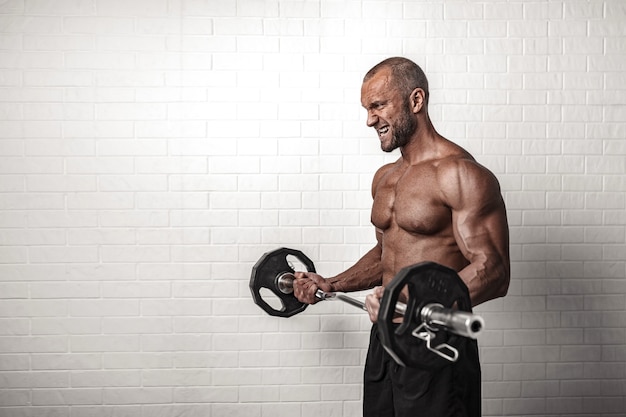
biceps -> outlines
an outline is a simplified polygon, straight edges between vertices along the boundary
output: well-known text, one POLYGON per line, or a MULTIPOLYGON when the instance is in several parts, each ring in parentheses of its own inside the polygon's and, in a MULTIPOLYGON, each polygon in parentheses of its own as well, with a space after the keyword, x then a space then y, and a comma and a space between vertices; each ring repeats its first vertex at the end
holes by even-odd
POLYGON ((471 262, 481 259, 496 257, 501 260, 507 259, 509 242, 508 226, 505 209, 503 204, 494 204, 492 208, 488 210, 484 209, 477 211, 473 211, 469 210, 453 212, 453 226, 456 240, 459 247, 466 258, 471 262))

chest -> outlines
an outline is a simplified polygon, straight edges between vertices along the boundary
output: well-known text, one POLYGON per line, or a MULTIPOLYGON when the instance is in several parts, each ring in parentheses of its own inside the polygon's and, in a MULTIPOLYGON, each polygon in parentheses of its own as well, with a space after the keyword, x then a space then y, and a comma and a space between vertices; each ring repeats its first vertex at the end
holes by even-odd
POLYGON ((375 226, 383 231, 395 226, 411 233, 429 235, 436 234, 451 224, 451 211, 443 202, 437 179, 433 169, 418 169, 414 168, 402 171, 398 170, 390 172, 381 178, 374 191, 374 200, 372 210, 372 221, 375 226))

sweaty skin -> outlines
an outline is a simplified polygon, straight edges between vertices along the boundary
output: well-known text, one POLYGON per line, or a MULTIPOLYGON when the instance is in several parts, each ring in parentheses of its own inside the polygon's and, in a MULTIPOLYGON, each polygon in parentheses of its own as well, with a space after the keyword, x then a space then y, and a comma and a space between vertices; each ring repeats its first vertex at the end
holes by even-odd
POLYGON ((364 81, 361 92, 362 105, 367 111, 367 125, 377 130, 382 150, 388 152, 398 147, 402 154, 396 162, 382 166, 375 174, 372 184, 373 201, 371 219, 376 231, 377 244, 349 269, 335 276, 326 279, 314 273, 298 272, 294 284, 294 294, 302 302, 313 304, 318 301, 315 297, 315 290, 348 292, 375 288, 374 292, 365 298, 371 320, 376 322, 382 290, 402 268, 424 261, 433 261, 456 270, 469 289, 471 301, 473 306, 507 294, 510 277, 508 227, 504 202, 497 179, 489 170, 477 163, 471 155, 459 146, 447 140, 436 132, 428 116, 426 94, 421 88, 415 88, 409 97, 404 97, 394 86, 390 69, 384 69, 364 81))

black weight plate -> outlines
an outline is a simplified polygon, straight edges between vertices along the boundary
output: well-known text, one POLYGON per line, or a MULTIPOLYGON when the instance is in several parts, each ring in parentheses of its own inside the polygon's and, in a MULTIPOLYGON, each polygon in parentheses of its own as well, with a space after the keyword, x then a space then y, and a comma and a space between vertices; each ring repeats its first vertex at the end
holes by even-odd
MULTIPOLYGON (((378 326, 382 344, 392 357, 402 366, 433 370, 439 369, 452 363, 427 349, 425 341, 416 337, 411 333, 422 323, 419 314, 422 307, 431 303, 438 303, 447 308, 456 308, 463 311, 471 312, 471 304, 467 287, 454 270, 433 262, 424 262, 402 269, 386 287, 381 303, 378 319, 378 326), (404 288, 408 289, 407 309, 402 324, 394 323, 392 319, 396 316, 395 307, 404 288)), ((462 352, 465 338, 442 329, 435 332, 436 336, 431 341, 431 346, 437 346, 442 343, 446 343, 462 352)))
POLYGON ((284 273, 292 273, 296 272, 290 264, 288 260, 289 255, 296 257, 307 269, 308 272, 315 272, 315 268, 313 263, 308 257, 298 250, 286 248, 280 248, 264 254, 255 265, 252 270, 249 286, 255 303, 270 315, 282 317, 290 317, 305 310, 308 305, 299 301, 292 293, 286 294, 279 290, 277 281, 277 277, 284 273), (260 292, 262 288, 268 289, 278 298, 282 305, 280 309, 274 308, 264 300, 260 292))

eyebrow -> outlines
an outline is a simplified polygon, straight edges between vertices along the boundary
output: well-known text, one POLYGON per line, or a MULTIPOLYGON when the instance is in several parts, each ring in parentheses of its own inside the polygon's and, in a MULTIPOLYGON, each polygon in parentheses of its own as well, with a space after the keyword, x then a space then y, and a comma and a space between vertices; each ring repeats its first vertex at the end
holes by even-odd
POLYGON ((366 109, 369 109, 379 107, 386 104, 389 101, 387 100, 378 100, 374 101, 365 106, 362 106, 366 109))

